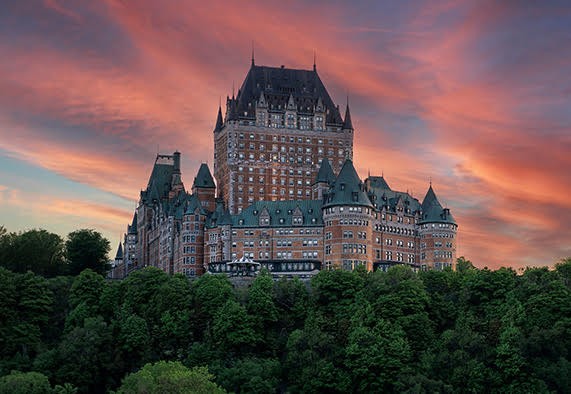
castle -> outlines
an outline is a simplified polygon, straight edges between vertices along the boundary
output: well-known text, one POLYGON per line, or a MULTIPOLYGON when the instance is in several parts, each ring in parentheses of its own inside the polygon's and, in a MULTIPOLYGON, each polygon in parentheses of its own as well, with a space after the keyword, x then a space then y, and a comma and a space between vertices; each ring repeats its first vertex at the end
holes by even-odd
POLYGON ((431 185, 421 203, 407 192, 393 190, 382 176, 369 176, 362 182, 353 165, 353 128, 348 101, 344 117, 329 95, 314 66, 312 70, 257 66, 252 58, 251 66, 237 94, 226 98, 225 113, 219 107, 214 129, 214 179, 206 163, 200 166, 189 193, 183 184, 180 167, 181 154, 157 155, 147 186, 141 193, 138 206, 118 251, 111 277, 123 277, 135 268, 154 266, 170 273, 182 273, 190 277, 200 276, 206 272, 248 276, 265 267, 275 276, 307 278, 322 269, 352 269, 363 265, 366 270, 387 269, 392 265, 405 264, 417 270, 455 268, 457 225, 449 210, 441 205, 431 185))

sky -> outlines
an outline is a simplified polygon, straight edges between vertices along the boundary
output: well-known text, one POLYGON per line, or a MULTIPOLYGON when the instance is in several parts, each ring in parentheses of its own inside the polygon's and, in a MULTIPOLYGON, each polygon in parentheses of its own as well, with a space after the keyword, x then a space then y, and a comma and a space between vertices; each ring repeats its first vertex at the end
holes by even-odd
POLYGON ((315 52, 318 73, 343 113, 348 95, 355 132, 354 162, 361 177, 383 174, 393 189, 409 191, 421 201, 431 181, 441 203, 450 208, 459 225, 458 256, 464 255, 479 267, 514 267, 551 265, 571 254, 571 5, 566 1, 294 1, 282 2, 250 0, 246 2, 162 0, 3 0, 0 15, 0 224, 14 232, 39 227, 63 235, 80 228, 93 228, 103 233, 115 248, 136 207, 140 190, 145 187, 157 153, 182 152, 183 180, 190 186, 201 162, 213 163, 213 129, 219 102, 241 84, 249 68, 253 41, 256 64, 311 69, 315 52))

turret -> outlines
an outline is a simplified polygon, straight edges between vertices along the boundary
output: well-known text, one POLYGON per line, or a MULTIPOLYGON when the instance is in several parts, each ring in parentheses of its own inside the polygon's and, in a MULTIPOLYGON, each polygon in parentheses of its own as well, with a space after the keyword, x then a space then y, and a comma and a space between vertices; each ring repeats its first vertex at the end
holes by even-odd
POLYGON ((328 159, 323 157, 320 168, 315 181, 314 181, 312 189, 313 197, 314 200, 322 200, 326 196, 327 192, 334 182, 335 180, 335 176, 328 159))
POLYGON ((216 123, 213 132, 216 133, 221 131, 223 126, 224 126, 221 108, 220 104, 219 106, 216 123))
POLYGON ((215 196, 216 186, 207 164, 206 163, 202 163, 196 176, 193 184, 192 191, 193 195, 196 195, 202 207, 208 211, 214 211, 216 207, 215 202, 215 196))
POLYGON ((441 269, 449 267, 455 269, 456 255, 456 248, 457 226, 456 222, 448 208, 443 208, 438 199, 431 184, 422 203, 420 224, 420 260, 421 268, 426 269, 441 269))
POLYGON ((373 270, 372 263, 372 251, 369 243, 372 238, 372 222, 374 218, 374 208, 366 193, 364 185, 358 176, 351 160, 347 159, 324 201, 323 210, 323 216, 325 236, 325 268, 341 268, 345 270, 350 270, 362 265, 369 271, 373 270))

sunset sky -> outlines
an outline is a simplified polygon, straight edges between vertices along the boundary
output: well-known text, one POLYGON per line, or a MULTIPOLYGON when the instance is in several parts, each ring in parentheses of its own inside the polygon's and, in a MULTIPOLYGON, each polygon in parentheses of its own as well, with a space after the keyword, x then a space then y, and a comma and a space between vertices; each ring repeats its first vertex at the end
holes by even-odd
POLYGON ((361 176, 383 173, 391 186, 422 199, 431 179, 441 203, 449 207, 459 224, 458 256, 464 255, 480 267, 550 265, 571 254, 571 6, 569 2, 493 1, 360 1, 298 1, 68 0, 3 0, 0 15, 0 223, 10 231, 43 228, 61 234, 85 227, 100 230, 115 247, 131 218, 141 189, 145 187, 158 149, 163 153, 182 152, 183 180, 189 188, 201 162, 207 162, 212 170, 214 124, 220 97, 231 95, 233 83, 239 88, 250 66, 251 47, 254 40, 256 64, 311 69, 316 50, 318 73, 343 113, 348 94, 355 131, 354 162, 361 176))

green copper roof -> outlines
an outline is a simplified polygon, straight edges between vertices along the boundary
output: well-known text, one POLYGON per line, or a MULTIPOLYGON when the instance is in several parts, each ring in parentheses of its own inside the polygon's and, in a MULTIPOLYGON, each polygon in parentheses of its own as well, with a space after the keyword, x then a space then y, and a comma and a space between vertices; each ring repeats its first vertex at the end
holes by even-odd
POLYGON ((449 210, 442 207, 431 185, 430 185, 422 204, 422 217, 420 223, 449 223, 456 224, 456 222, 449 210))
POLYGON ((371 200, 377 209, 382 209, 383 206, 387 207, 394 212, 400 200, 405 208, 409 210, 407 213, 413 214, 421 209, 421 203, 407 192, 403 192, 391 190, 384 177, 373 176, 368 178, 369 196, 371 200))
POLYGON ((115 260, 122 260, 123 258, 123 254, 122 245, 120 241, 118 247, 117 252, 115 258, 115 260))
POLYGON ((155 162, 146 190, 140 193, 142 200, 146 203, 150 203, 154 200, 160 200, 164 198, 168 198, 168 194, 170 190, 172 176, 174 168, 173 164, 162 164, 155 162))
POLYGON ((222 129, 223 125, 223 120, 222 113, 220 105, 219 107, 216 123, 214 130, 214 132, 218 132, 222 129))
POLYGON ((209 169, 206 163, 202 163, 196 176, 194 180, 193 187, 210 188, 215 188, 215 184, 213 178, 209 169))
POLYGON ((325 182, 331 185, 335 180, 335 175, 327 158, 323 158, 321 164, 319 171, 317 175, 315 183, 325 182))
POLYGON ((225 209, 223 201, 217 201, 215 210, 207 219, 206 226, 211 228, 224 225, 232 225, 232 218, 228 210, 225 209))
POLYGON ((343 205, 355 205, 373 207, 373 205, 367 196, 362 181, 360 180, 351 160, 347 158, 336 180, 327 195, 324 207, 343 205))
POLYGON ((131 225, 128 226, 128 233, 131 234, 136 234, 137 232, 137 212, 135 211, 131 225))
POLYGON ((269 218, 267 227, 292 227, 323 226, 322 215, 322 202, 319 200, 295 200, 291 201, 259 201, 245 209, 239 214, 232 216, 233 227, 264 227, 262 218, 269 218), (302 222, 294 224, 293 218, 301 214, 302 222))
POLYGON ((353 130, 353 127, 350 112, 349 107, 349 103, 347 102, 345 117, 343 127, 345 129, 349 129, 353 130))
POLYGON ((383 176, 369 176, 368 181, 370 189, 387 190, 391 190, 391 189, 386 181, 383 176))

